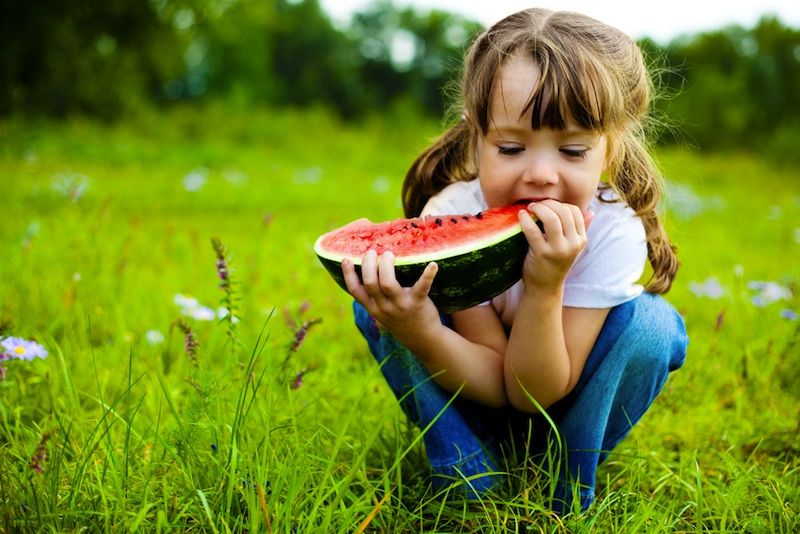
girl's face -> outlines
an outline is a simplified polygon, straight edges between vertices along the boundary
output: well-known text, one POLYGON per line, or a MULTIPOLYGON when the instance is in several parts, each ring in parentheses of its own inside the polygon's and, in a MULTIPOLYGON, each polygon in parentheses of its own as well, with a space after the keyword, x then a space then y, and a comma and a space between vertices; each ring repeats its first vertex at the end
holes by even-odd
POLYGON ((596 193, 601 174, 606 164, 607 138, 597 132, 580 128, 572 121, 568 121, 566 130, 532 129, 531 110, 521 114, 540 75, 538 65, 530 59, 516 57, 510 59, 498 72, 491 92, 489 129, 485 136, 480 136, 478 144, 478 166, 481 188, 489 207, 501 206, 523 200, 534 201, 548 198, 575 205, 585 211, 596 193))

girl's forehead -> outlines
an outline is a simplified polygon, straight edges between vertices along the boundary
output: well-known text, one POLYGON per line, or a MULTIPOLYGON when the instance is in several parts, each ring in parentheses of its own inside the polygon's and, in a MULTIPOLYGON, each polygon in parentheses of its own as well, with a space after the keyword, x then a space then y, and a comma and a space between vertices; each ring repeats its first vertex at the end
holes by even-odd
POLYGON ((541 75, 541 70, 538 64, 532 59, 519 56, 514 56, 498 67, 495 73, 493 87, 493 93, 500 91, 505 92, 510 92, 525 93, 530 97, 541 75))
POLYGON ((510 60, 499 68, 495 76, 489 96, 489 105, 490 113, 497 118, 501 115, 517 117, 521 114, 533 95, 540 76, 540 70, 535 62, 521 58, 510 60))

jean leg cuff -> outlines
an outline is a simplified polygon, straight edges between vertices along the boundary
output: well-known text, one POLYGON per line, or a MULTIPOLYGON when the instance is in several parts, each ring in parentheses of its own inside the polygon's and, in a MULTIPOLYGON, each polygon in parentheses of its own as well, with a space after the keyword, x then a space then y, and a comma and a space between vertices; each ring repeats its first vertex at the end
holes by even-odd
POLYGON ((485 450, 479 450, 456 462, 443 465, 431 465, 431 477, 434 488, 440 491, 449 487, 449 491, 469 499, 478 499, 487 493, 500 487, 505 480, 505 473, 499 470, 495 462, 485 450))

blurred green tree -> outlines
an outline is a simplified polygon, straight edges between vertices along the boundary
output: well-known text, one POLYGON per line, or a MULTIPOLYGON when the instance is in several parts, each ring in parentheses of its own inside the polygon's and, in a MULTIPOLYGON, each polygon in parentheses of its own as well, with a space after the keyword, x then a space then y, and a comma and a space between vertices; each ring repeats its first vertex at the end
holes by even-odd
POLYGON ((0 28, 0 113, 23 112, 61 116, 69 112, 78 112, 103 117, 113 117, 121 109, 135 108, 151 99, 153 87, 182 69, 181 54, 182 43, 167 20, 159 17, 150 2, 87 0, 78 3, 65 0, 50 0, 46 2, 4 2, 0 28))
POLYGON ((704 149, 740 149, 765 151, 787 161, 798 157, 795 147, 800 146, 800 31, 786 27, 776 17, 763 17, 752 30, 733 26, 676 40, 665 47, 660 47, 651 41, 640 43, 650 56, 664 58, 668 66, 660 80, 670 96, 661 102, 661 111, 678 128, 664 137, 665 142, 674 142, 676 136, 704 149))
MULTIPOLYGON (((75 113, 112 119, 150 105, 206 99, 224 99, 241 109, 258 104, 274 106, 326 106, 348 119, 381 112, 391 105, 411 107, 438 116, 447 111, 447 86, 457 81, 465 46, 481 28, 479 24, 448 12, 395 7, 390 0, 379 0, 354 15, 348 27, 336 27, 316 0, 91 0, 76 3, 60 0, 36 3, 6 1, 0 19, 0 114, 43 114, 57 117, 75 113)), ((674 126, 660 136, 663 143, 687 142, 705 149, 753 149, 785 159, 800 158, 800 50, 800 30, 787 27, 774 17, 763 17, 752 30, 734 26, 681 38, 662 46, 647 38, 639 42, 653 62, 666 64, 659 81, 668 95, 658 103, 659 112, 674 126)))

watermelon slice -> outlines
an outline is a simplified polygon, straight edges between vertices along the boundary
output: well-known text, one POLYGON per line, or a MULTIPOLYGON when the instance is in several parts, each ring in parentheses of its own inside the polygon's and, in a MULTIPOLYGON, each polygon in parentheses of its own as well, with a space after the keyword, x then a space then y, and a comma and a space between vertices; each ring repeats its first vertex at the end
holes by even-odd
POLYGON ((366 219, 360 219, 320 236, 315 243, 314 250, 323 265, 340 287, 346 290, 341 264, 346 257, 352 261, 359 276, 362 258, 368 250, 374 249, 379 255, 386 251, 392 251, 395 257, 395 274, 401 285, 408 287, 416 282, 429 262, 436 262, 439 268, 429 295, 440 311, 446 313, 462 310, 488 300, 508 289, 521 278, 522 266, 528 245, 518 221, 517 213, 523 206, 516 204, 504 207, 488 209, 480 213, 421 217, 374 223, 366 219))

